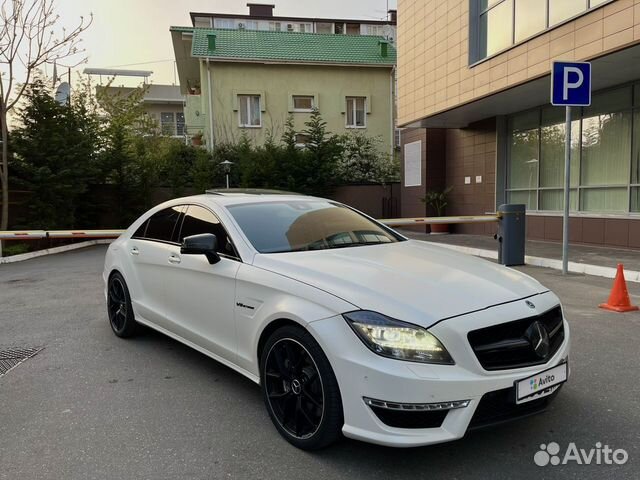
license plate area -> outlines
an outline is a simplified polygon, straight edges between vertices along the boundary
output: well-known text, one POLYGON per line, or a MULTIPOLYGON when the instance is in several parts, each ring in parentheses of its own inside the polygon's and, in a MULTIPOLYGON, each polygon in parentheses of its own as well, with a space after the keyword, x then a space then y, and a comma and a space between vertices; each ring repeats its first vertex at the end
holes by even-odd
POLYGON ((537 373, 529 377, 519 380, 515 382, 516 400, 516 404, 521 404, 550 395, 560 387, 563 383, 567 381, 568 373, 568 364, 565 362, 537 373))

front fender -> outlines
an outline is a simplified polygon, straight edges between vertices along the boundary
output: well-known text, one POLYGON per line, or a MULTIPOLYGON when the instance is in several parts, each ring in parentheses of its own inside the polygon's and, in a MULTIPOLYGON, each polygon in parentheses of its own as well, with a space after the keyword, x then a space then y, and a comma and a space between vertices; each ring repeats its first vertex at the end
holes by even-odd
POLYGON ((235 318, 238 343, 237 357, 238 365, 258 376, 259 374, 258 343, 262 333, 272 322, 283 319, 295 322, 305 329, 310 322, 353 310, 357 307, 346 301, 319 289, 279 274, 243 263, 236 278, 235 318))

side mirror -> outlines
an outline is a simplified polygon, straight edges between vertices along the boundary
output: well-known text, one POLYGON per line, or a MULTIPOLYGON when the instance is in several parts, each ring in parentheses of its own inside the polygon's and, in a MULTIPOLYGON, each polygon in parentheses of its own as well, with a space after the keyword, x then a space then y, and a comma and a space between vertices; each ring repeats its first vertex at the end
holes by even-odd
POLYGON ((214 234, 208 233, 203 234, 194 235, 183 238, 183 241, 180 252, 186 255, 205 255, 210 264, 214 264, 220 261, 220 257, 217 252, 217 238, 214 234))

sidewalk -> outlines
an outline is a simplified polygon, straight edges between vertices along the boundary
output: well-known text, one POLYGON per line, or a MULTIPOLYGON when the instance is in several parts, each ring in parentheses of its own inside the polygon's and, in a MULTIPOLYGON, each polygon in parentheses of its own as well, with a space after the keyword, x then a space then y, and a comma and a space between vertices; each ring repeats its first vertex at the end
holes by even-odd
MULTIPOLYGON (((640 282, 640 250, 624 249, 582 245, 569 245, 569 272, 580 273, 610 278, 614 278, 617 264, 622 263, 625 268, 625 277, 627 281, 640 282)), ((440 244, 445 247, 486 258, 497 259, 497 241, 488 236, 459 234, 441 235, 431 235, 419 232, 399 229, 405 236, 418 240, 427 241, 440 244)), ((560 243, 545 242, 528 240, 526 244, 526 256, 525 260, 527 264, 550 268, 561 269, 562 247, 560 243)))

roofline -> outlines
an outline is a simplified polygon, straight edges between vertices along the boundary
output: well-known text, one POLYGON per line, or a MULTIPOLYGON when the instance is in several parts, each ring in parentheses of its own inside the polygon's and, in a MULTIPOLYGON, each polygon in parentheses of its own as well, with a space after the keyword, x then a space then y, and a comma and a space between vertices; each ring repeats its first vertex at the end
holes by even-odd
POLYGON ((229 63, 275 64, 304 65, 331 66, 371 67, 393 68, 396 63, 374 63, 376 64, 360 63, 330 62, 323 61, 313 62, 315 61, 292 60, 292 61, 273 59, 254 59, 238 57, 215 57, 203 55, 192 55, 192 58, 203 59, 207 59, 214 62, 229 63))
POLYGON ((332 22, 355 23, 389 25, 397 25, 397 23, 390 20, 379 20, 357 19, 324 18, 304 17, 274 16, 263 16, 243 14, 206 13, 204 12, 190 12, 190 17, 193 24, 195 16, 217 18, 237 18, 257 20, 285 21, 288 20, 295 21, 318 22, 332 22))

